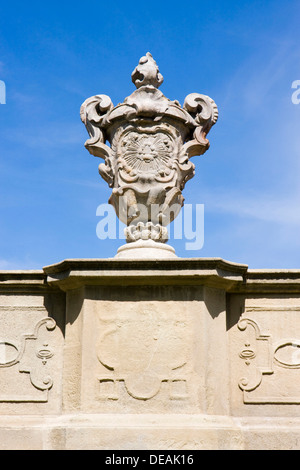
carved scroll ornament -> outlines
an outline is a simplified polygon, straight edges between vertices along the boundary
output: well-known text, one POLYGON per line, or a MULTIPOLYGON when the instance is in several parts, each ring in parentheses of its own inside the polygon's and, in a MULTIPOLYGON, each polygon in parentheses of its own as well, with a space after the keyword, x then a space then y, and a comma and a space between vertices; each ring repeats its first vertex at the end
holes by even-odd
POLYGON ((196 93, 188 94, 182 108, 178 101, 171 101, 157 88, 164 82, 153 56, 148 52, 139 62, 132 74, 132 80, 137 89, 120 104, 114 107, 108 95, 97 95, 89 98, 82 104, 80 114, 89 134, 90 138, 85 142, 85 146, 92 155, 102 158, 104 162, 99 165, 99 173, 113 190, 109 200, 121 221, 127 225, 126 234, 127 242, 135 242, 140 239, 151 239, 159 243, 168 241, 166 225, 176 217, 184 201, 182 191, 187 181, 194 176, 195 167, 189 158, 205 153, 209 146, 207 135, 211 128, 217 122, 218 112, 215 102, 207 96, 196 93))

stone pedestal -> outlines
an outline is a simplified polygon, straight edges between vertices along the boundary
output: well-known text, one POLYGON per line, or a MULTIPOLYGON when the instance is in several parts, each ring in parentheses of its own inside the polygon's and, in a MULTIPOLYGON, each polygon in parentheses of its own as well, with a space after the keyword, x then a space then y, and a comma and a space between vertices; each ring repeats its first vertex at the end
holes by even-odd
POLYGON ((12 449, 273 449, 299 448, 300 436, 300 320, 300 271, 248 271, 247 266, 216 259, 174 259, 161 260, 69 260, 47 267, 42 271, 0 272, 0 311, 2 330, 0 342, 0 449, 12 449))
POLYGON ((58 286, 66 292, 66 324, 64 360, 64 390, 63 400, 65 412, 106 413, 199 413, 228 414, 228 353, 226 343, 226 287, 242 280, 246 267, 214 261, 191 262, 187 260, 149 261, 120 261, 103 262, 73 261, 46 268, 49 285, 58 286), (220 268, 227 269, 222 274, 217 273, 220 268))

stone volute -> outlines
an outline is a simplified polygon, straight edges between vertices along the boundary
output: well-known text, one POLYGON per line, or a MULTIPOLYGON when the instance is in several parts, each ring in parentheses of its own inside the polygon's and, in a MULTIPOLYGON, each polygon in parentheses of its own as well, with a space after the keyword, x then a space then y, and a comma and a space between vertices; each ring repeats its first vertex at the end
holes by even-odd
POLYGON ((189 158, 205 153, 209 146, 209 142, 206 137, 211 128, 217 122, 218 112, 216 104, 210 97, 196 93, 188 94, 182 108, 178 101, 170 101, 158 88, 164 82, 153 56, 148 52, 139 62, 132 74, 132 80, 136 87, 135 91, 120 104, 114 107, 109 96, 103 94, 94 96, 84 101, 80 111, 81 120, 85 125, 90 137, 84 145, 92 155, 103 158, 104 162, 99 165, 99 173, 112 189, 112 193, 109 199, 121 221, 126 224, 125 232, 127 244, 118 249, 117 258, 165 258, 176 257, 174 249, 165 243, 168 239, 167 225, 177 216, 184 202, 182 191, 187 181, 194 176, 195 167, 189 158), (106 145, 107 140, 111 145, 106 145))

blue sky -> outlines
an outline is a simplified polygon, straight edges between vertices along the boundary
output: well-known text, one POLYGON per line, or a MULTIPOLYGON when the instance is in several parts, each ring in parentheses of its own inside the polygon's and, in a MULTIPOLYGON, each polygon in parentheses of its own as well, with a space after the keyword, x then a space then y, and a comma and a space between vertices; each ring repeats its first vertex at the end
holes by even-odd
POLYGON ((0 14, 0 79, 6 83, 6 104, 0 104, 0 269, 38 269, 66 258, 112 258, 124 240, 99 240, 96 235, 98 205, 107 202, 111 191, 98 174, 98 159, 90 155, 83 145, 88 136, 79 116, 80 106, 85 99, 95 94, 108 94, 115 105, 135 90, 130 76, 140 57, 150 50, 159 66, 165 80, 160 89, 170 100, 178 99, 182 105, 186 94, 197 92, 211 96, 218 105, 220 117, 208 136, 212 146, 204 156, 193 158, 197 174, 186 186, 184 193, 186 204, 205 204, 205 241, 202 250, 187 251, 185 247, 186 240, 170 240, 180 257, 219 257, 232 261, 248 264, 250 268, 300 268, 300 106, 292 103, 292 82, 300 79, 300 1, 189 1, 113 2, 95 1, 83 2, 54 0, 50 2, 2 2, 0 14))

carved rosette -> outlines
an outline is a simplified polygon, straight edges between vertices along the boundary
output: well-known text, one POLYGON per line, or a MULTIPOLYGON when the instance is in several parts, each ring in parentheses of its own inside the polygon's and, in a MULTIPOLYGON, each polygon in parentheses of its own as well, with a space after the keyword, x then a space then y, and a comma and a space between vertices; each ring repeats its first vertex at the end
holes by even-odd
POLYGON ((184 201, 182 191, 187 181, 194 176, 195 167, 189 158, 205 153, 209 146, 206 136, 219 117, 217 107, 213 100, 207 96, 194 93, 187 96, 182 108, 178 101, 172 101, 165 97, 157 88, 163 83, 163 78, 151 54, 147 53, 139 62, 132 74, 132 79, 137 89, 120 104, 114 107, 108 95, 97 95, 88 99, 82 104, 80 114, 90 136, 84 144, 92 155, 103 158, 104 162, 99 165, 99 173, 113 190, 109 200, 121 221, 127 225, 126 234, 127 242, 134 242, 140 240, 153 240, 160 243, 167 241, 167 226, 177 216, 184 201), (107 140, 111 145, 106 145, 107 140))

